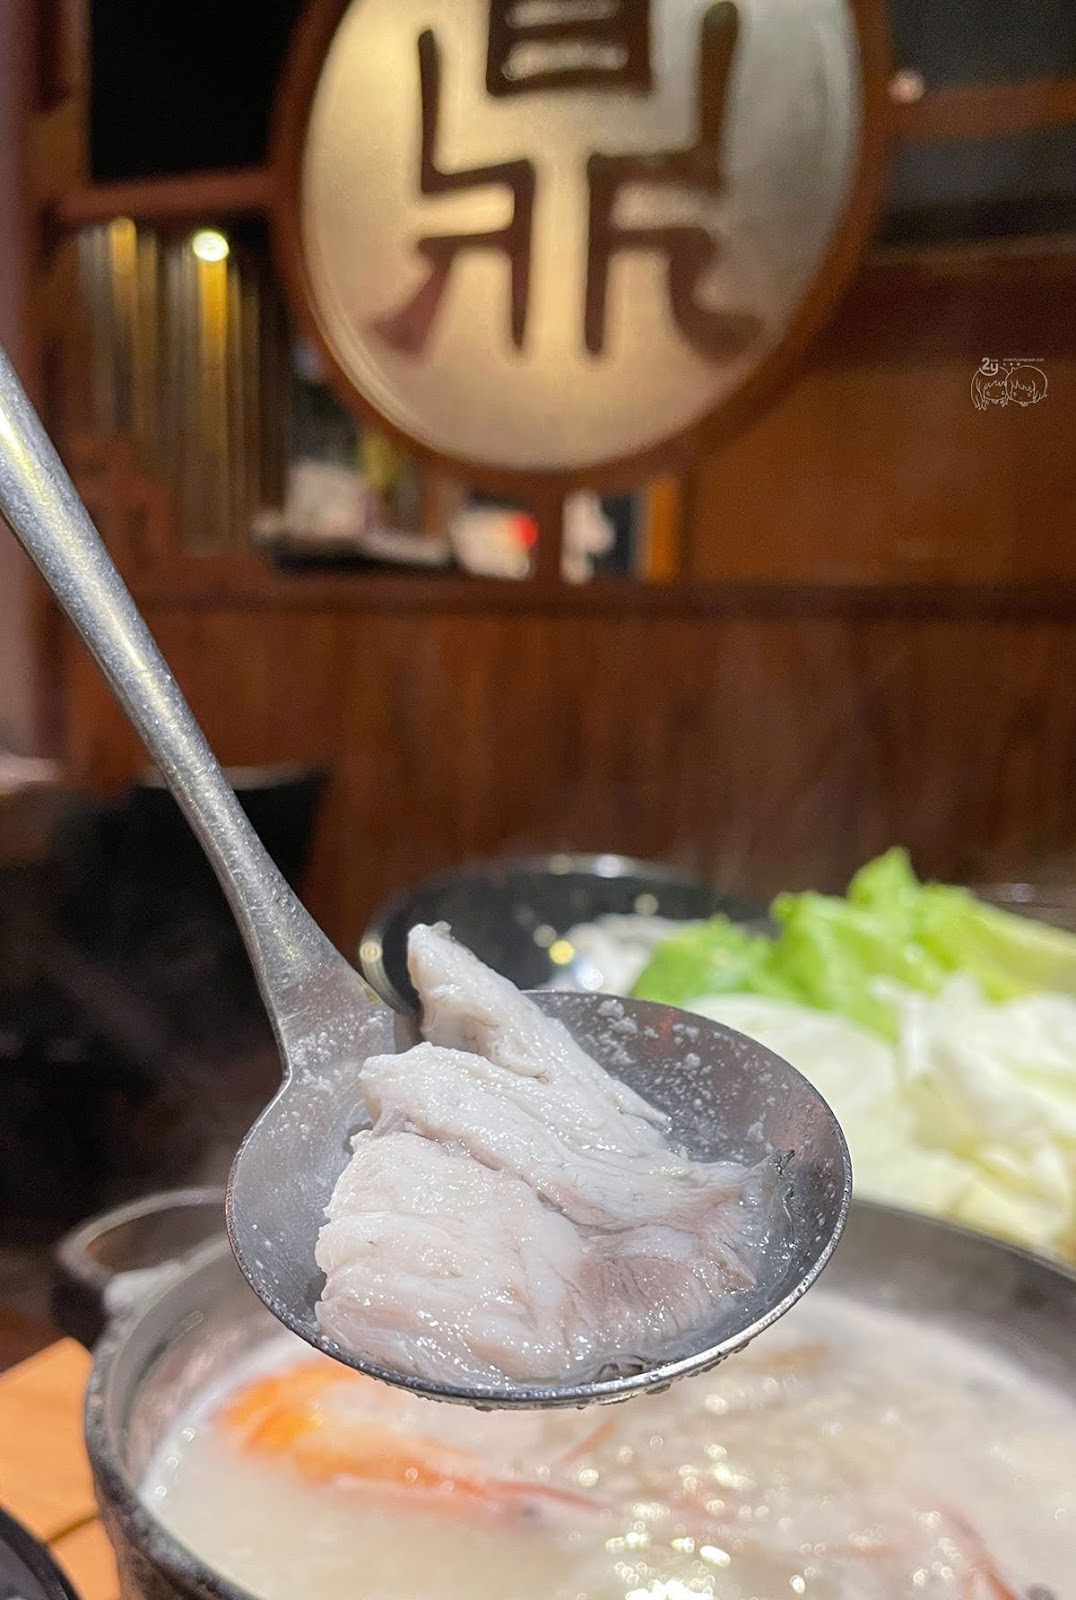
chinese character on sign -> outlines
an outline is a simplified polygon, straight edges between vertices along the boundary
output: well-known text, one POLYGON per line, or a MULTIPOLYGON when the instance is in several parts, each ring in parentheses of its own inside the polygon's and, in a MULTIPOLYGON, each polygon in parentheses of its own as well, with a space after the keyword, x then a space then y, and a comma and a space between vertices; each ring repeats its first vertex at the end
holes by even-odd
MULTIPOLYGON (((624 225, 615 220, 619 200, 630 187, 675 189, 718 197, 726 187, 720 155, 728 90, 739 35, 739 14, 734 0, 718 0, 702 14, 698 57, 696 138, 690 146, 639 153, 592 152, 586 162, 588 194, 588 239, 583 292, 583 338, 589 355, 600 358, 606 346, 610 266, 617 254, 651 254, 664 260, 669 312, 682 338, 704 359, 720 363, 738 358, 759 334, 762 322, 751 311, 707 306, 698 297, 700 283, 721 258, 721 240, 702 224, 624 225)), ((511 195, 510 220, 500 228, 472 232, 422 235, 414 246, 428 268, 426 279, 401 308, 372 322, 372 329, 398 352, 416 357, 423 355, 442 305, 454 262, 466 251, 497 251, 508 260, 510 279, 510 338, 517 351, 524 346, 528 309, 536 177, 534 162, 525 157, 448 172, 437 161, 442 58, 435 33, 426 28, 418 39, 421 134, 418 190, 427 197, 499 185, 511 195)), ((504 95, 558 88, 650 88, 649 0, 491 0, 486 81, 490 94, 504 95)))
POLYGON ((664 256, 670 312, 681 334, 701 356, 717 362, 738 357, 760 332, 760 320, 750 312, 719 310, 701 305, 696 297, 701 278, 719 260, 721 245, 711 232, 699 225, 621 226, 613 220, 618 198, 629 185, 678 187, 718 196, 725 187, 720 158, 728 86, 738 37, 739 15, 733 0, 718 0, 703 15, 699 56, 698 91, 698 132, 693 146, 648 155, 592 153, 587 164, 589 187, 589 245, 587 267, 585 338, 588 351, 599 355, 605 347, 608 274, 612 258, 619 252, 653 252, 664 256))
POLYGON ((870 228, 869 208, 855 205, 862 181, 867 45, 858 18, 883 0, 341 0, 341 18, 327 44, 303 121, 298 158, 282 178, 303 269, 297 285, 339 376, 392 430, 471 475, 589 474, 599 462, 614 474, 707 426, 764 368, 778 370, 789 329, 798 337, 824 316, 870 228))
POLYGON ((421 119, 420 193, 429 196, 478 189, 489 184, 505 186, 513 199, 508 225, 485 232, 422 236, 415 248, 429 265, 429 276, 403 308, 373 323, 385 341, 401 352, 417 355, 423 352, 439 310, 454 260, 465 250, 492 250, 504 254, 510 266, 510 327, 513 346, 523 345, 528 303, 532 222, 536 175, 532 161, 520 159, 453 172, 444 171, 438 164, 436 152, 441 93, 440 51, 433 30, 425 30, 418 39, 421 119))
POLYGON ((487 93, 498 97, 555 88, 630 89, 648 91, 651 87, 650 46, 650 0, 490 0, 486 77, 487 93))

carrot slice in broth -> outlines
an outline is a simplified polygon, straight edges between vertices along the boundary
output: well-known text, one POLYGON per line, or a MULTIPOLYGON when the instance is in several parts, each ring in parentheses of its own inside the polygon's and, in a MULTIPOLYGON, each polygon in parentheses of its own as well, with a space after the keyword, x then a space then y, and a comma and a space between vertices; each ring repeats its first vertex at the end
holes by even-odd
MULTIPOLYGON (((297 1366, 249 1383, 221 1409, 220 1420, 245 1452, 286 1461, 311 1483, 360 1484, 371 1491, 406 1493, 413 1508, 466 1515, 468 1511, 522 1517, 537 1502, 592 1512, 602 1507, 591 1497, 552 1485, 495 1477, 487 1472, 478 1456, 425 1435, 415 1435, 331 1402, 346 1389, 358 1390, 380 1411, 381 1387, 334 1364, 317 1362, 297 1366)), ((579 1448, 591 1448, 607 1434, 612 1424, 603 1424, 579 1448)))

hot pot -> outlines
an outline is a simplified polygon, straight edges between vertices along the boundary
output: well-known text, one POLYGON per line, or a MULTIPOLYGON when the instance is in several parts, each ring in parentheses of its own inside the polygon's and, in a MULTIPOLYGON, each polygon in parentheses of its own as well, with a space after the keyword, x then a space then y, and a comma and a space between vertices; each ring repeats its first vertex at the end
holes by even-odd
MULTIPOLYGON (((99 1336, 85 1404, 86 1439, 101 1515, 117 1554, 123 1600, 248 1600, 249 1594, 213 1571, 173 1537, 139 1499, 138 1486, 150 1456, 175 1415, 275 1326, 241 1276, 222 1234, 222 1193, 196 1190, 154 1197, 88 1224, 66 1239, 60 1249, 56 1312, 64 1327, 87 1342, 99 1336)), ((824 1282, 866 1303, 913 1311, 920 1320, 945 1326, 1018 1361, 1027 1370, 1067 1393, 1076 1388, 1076 1273, 999 1242, 929 1218, 857 1200, 824 1282)))

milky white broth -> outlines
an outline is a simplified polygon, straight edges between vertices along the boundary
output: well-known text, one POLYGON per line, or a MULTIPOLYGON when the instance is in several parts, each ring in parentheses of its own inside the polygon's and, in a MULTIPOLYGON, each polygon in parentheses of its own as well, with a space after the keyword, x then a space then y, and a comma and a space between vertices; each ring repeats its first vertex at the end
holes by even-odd
POLYGON ((263 1374, 292 1367, 291 1379, 331 1366, 291 1339, 274 1336, 225 1392, 217 1390, 180 1421, 151 1464, 143 1494, 163 1523, 204 1561, 262 1600, 655 1600, 768 1600, 802 1594, 817 1600, 906 1600, 912 1596, 1008 1600, 1038 1583, 1059 1600, 1076 1595, 1076 1403, 954 1333, 817 1289, 775 1329, 709 1375, 677 1383, 667 1393, 586 1412, 481 1413, 419 1400, 335 1368, 328 1402, 316 1425, 280 1447, 293 1415, 289 1401, 272 1419, 278 1451, 240 1436, 224 1415, 230 1400, 263 1374), (446 1461, 458 1463, 457 1478, 437 1478, 446 1461))

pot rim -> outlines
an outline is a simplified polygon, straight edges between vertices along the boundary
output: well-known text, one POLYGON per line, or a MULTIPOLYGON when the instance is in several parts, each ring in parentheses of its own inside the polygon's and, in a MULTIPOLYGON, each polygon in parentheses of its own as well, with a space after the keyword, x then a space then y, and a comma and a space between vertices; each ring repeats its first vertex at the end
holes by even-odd
POLYGON ((221 1186, 201 1185, 151 1193, 87 1219, 61 1238, 54 1250, 51 1301, 54 1320, 61 1329, 92 1350, 108 1328, 132 1304, 141 1304, 158 1284, 162 1285, 181 1271, 191 1257, 223 1231, 226 1190, 221 1186), (128 1264, 109 1258, 108 1244, 132 1226, 179 1213, 209 1214, 216 1230, 188 1246, 178 1245, 174 1253, 128 1264))
POLYGON ((261 1600, 258 1596, 223 1576, 167 1529, 143 1499, 112 1443, 105 1415, 105 1397, 115 1361, 124 1348, 133 1328, 186 1280, 231 1254, 226 1234, 221 1234, 188 1254, 182 1271, 109 1323, 93 1354, 93 1364, 87 1385, 84 1409, 85 1439, 102 1515, 108 1524, 115 1518, 121 1522, 124 1539, 154 1566, 169 1574, 182 1574, 183 1588, 200 1600, 261 1600))
MULTIPOLYGON (((231 1254, 226 1235, 210 1240, 187 1257, 183 1271, 110 1323, 94 1352, 94 1362, 87 1388, 84 1418, 87 1448, 105 1521, 120 1520, 125 1540, 155 1567, 170 1575, 179 1574, 184 1589, 199 1600, 260 1600, 259 1596, 220 1574, 167 1529, 146 1504, 113 1447, 104 1413, 104 1399, 114 1364, 134 1327, 186 1280, 231 1254)), ((1076 1296, 1076 1267, 985 1233, 911 1208, 859 1197, 853 1201, 852 1211, 890 1217, 967 1241, 970 1246, 998 1253, 1035 1274, 1044 1273, 1063 1284, 1076 1296)))

